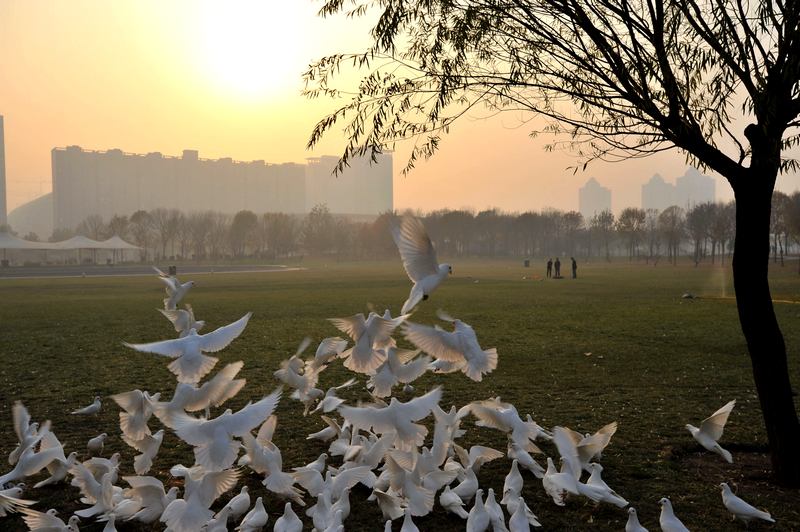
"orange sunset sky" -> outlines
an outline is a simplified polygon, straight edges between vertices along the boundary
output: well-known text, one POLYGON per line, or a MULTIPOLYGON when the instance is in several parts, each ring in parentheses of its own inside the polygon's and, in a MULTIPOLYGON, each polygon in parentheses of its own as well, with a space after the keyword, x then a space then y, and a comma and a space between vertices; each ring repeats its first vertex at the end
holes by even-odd
MULTIPOLYGON (((304 148, 313 124, 341 101, 304 99, 300 75, 309 62, 326 54, 361 50, 369 41, 370 19, 318 18, 319 0, 69 0, 0 0, 0 112, 5 118, 6 156, 9 210, 50 190, 50 149, 57 146, 78 145, 88 149, 120 148, 128 152, 178 154, 184 149, 197 149, 205 158, 230 157, 240 160, 264 159, 269 162, 300 162, 312 155, 339 154, 343 139, 330 134, 312 154, 304 148)), ((553 207, 572 210, 578 207, 577 189, 592 175, 613 191, 613 210, 640 205, 640 186, 656 171, 671 182, 687 169, 682 156, 676 152, 619 164, 596 163, 576 175, 566 168, 576 162, 569 153, 546 153, 541 142, 529 139, 530 123, 522 126, 522 116, 508 114, 489 119, 476 113, 462 121, 445 140, 439 154, 406 176, 399 175, 409 149, 401 144, 395 153, 395 207, 429 210, 446 207, 497 208, 515 211, 553 207)), ((797 176, 784 176, 779 186, 787 192, 799 188, 797 176)), ((727 185, 718 179, 717 198, 731 198, 727 185)))

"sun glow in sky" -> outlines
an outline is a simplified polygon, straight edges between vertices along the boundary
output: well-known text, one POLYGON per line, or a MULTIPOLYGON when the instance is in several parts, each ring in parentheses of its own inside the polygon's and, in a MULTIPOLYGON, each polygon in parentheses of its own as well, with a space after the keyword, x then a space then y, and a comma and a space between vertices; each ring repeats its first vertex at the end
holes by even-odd
MULTIPOLYGON (((301 163, 307 157, 340 153, 345 140, 333 132, 311 153, 304 148, 315 123, 344 102, 302 97, 302 73, 310 62, 328 54, 361 51, 368 43, 373 20, 339 16, 324 20, 316 16, 322 0, 69 0, 0 0, 0 112, 5 118, 6 160, 9 209, 50 191, 50 151, 53 147, 74 145, 101 150, 117 148, 136 153, 159 152, 176 156, 184 149, 198 149, 202 157, 301 163)), ((411 145, 398 145, 395 152, 395 208, 498 208, 515 211, 548 208, 577 209, 577 189, 593 176, 613 191, 612 209, 639 205, 641 184, 658 171, 670 182, 687 169, 680 154, 671 153, 622 164, 596 164, 575 176, 568 168, 576 163, 570 153, 548 153, 541 149, 546 140, 531 140, 521 118, 503 114, 489 120, 476 115, 455 124, 434 160, 420 163, 409 176, 400 175, 411 145)), ((718 183, 718 196, 728 194, 727 185, 718 183)), ((783 189, 797 188, 795 180, 783 189)))
POLYGON ((206 0, 195 5, 197 24, 186 29, 191 41, 196 41, 194 59, 199 70, 203 71, 210 83, 223 90, 230 91, 231 95, 257 101, 287 92, 296 93, 301 86, 300 75, 308 61, 314 57, 315 35, 303 31, 304 20, 310 15, 307 3, 294 1, 234 0, 223 2, 206 0))

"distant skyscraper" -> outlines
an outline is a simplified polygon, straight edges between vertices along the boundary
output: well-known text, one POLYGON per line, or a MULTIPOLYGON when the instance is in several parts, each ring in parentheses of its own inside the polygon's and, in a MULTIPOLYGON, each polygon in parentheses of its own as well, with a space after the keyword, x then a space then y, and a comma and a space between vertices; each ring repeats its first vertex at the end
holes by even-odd
POLYGON ((595 215, 605 210, 611 210, 611 189, 602 186, 593 176, 586 183, 583 187, 579 189, 579 210, 583 216, 585 221, 588 222, 595 215))
POLYGON ((651 209, 662 211, 671 206, 676 204, 675 193, 675 186, 669 183, 666 183, 660 174, 654 174, 648 182, 642 186, 641 190, 642 200, 642 208, 646 210, 651 209))
POLYGON ((0 115, 0 225, 7 224, 6 186, 5 163, 4 138, 4 123, 3 116, 0 115))
POLYGON ((715 182, 713 178, 702 174, 694 168, 688 168, 683 176, 677 178, 676 183, 675 203, 679 206, 685 209, 689 209, 698 204, 715 201, 715 182))

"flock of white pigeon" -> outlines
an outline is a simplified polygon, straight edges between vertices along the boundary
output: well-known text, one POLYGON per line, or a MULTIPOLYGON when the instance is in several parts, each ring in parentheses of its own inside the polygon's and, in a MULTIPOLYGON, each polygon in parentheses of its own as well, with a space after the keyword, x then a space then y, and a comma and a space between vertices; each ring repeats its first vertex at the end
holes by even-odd
MULTIPOLYGON (((251 314, 212 332, 199 334, 205 322, 197 321, 190 305, 178 310, 178 304, 194 284, 156 270, 168 293, 161 311, 173 324, 179 338, 143 344, 124 344, 132 349, 172 358, 168 368, 178 379, 172 399, 161 402, 161 394, 135 390, 110 396, 119 407, 121 438, 137 452, 133 465, 136 476, 121 477, 127 487, 118 486, 119 454, 78 461, 76 451, 66 455, 49 422, 34 423, 20 401, 13 406, 14 429, 20 443, 8 456, 12 470, 0 477, 0 516, 19 511, 31 531, 77 531, 81 519, 105 522, 103 532, 112 532, 121 521, 162 522, 168 531, 180 532, 219 532, 229 530, 229 522, 237 523, 235 530, 250 532, 264 529, 270 519, 263 504, 264 496, 286 499, 284 513, 273 523, 275 532, 300 532, 304 526, 294 509, 304 508, 316 532, 344 531, 350 511, 350 492, 358 483, 366 487, 383 514, 386 532, 402 517, 401 532, 418 531, 412 519, 433 512, 437 498, 440 508, 464 521, 467 532, 491 530, 518 532, 542 525, 521 495, 524 483, 536 477, 555 505, 564 506, 567 497, 586 498, 596 503, 628 508, 627 532, 644 532, 634 508, 603 481, 600 457, 618 427, 613 422, 586 436, 560 425, 546 431, 527 415, 524 420, 512 404, 493 398, 446 411, 440 408, 441 386, 403 403, 392 395, 396 388, 413 394, 413 382, 427 371, 442 373, 461 372, 476 382, 495 369, 499 360, 495 349, 482 349, 471 326, 440 311, 438 317, 452 324, 452 331, 408 321, 412 310, 452 273, 450 265, 437 263, 435 251, 420 220, 405 216, 391 228, 406 270, 414 284, 400 316, 369 314, 329 320, 353 342, 337 337, 322 340, 313 357, 302 358, 308 339, 274 374, 304 406, 306 414, 320 413, 328 427, 307 437, 329 443, 329 451, 307 465, 285 472, 280 450, 272 441, 277 421, 273 412, 282 396, 281 389, 232 413, 231 409, 211 418, 210 407, 219 407, 242 390, 246 380, 236 378, 244 363, 233 362, 201 384, 219 360, 207 354, 221 351, 244 331, 251 314), (167 428, 194 450, 194 466, 174 465, 169 474, 183 478, 183 494, 176 486, 166 490, 161 480, 148 475, 167 428), (80 502, 87 505, 64 522, 53 508, 44 513, 30 508, 36 488, 67 481, 81 490, 80 502), (353 373, 369 376, 366 386, 374 402, 348 406, 336 391, 355 384, 355 378, 324 391, 316 387, 321 372, 338 359, 353 373), (465 434, 460 421, 471 414, 478 425, 506 433, 509 442, 506 452, 478 445, 465 450, 456 441, 465 434), (482 465, 505 456, 511 461, 499 502, 492 488, 484 495, 477 478, 482 465), (264 490, 253 500, 246 486, 217 512, 211 509, 222 495, 233 490, 248 469, 263 480, 264 490), (560 470, 548 456, 544 468, 533 456, 543 454, 536 441, 551 441, 561 456, 560 470), (391 335, 398 328, 416 350, 400 349, 391 335), (49 476, 30 487, 17 483, 46 470, 49 476), (433 438, 428 441, 429 429, 418 422, 433 415, 433 438), (149 423, 154 415, 164 427, 153 433, 149 423)), ((686 425, 693 437, 704 447, 731 462, 731 454, 717 444, 735 401, 731 401, 697 426, 686 425)), ((744 522, 772 517, 738 498, 725 483, 720 485, 724 507, 744 522)), ((687 530, 673 511, 669 498, 662 498, 660 528, 667 532, 687 530)), ((89 439, 87 449, 93 455, 101 454, 106 433, 89 439)), ((92 416, 101 410, 100 396, 89 406, 71 413, 92 416)))

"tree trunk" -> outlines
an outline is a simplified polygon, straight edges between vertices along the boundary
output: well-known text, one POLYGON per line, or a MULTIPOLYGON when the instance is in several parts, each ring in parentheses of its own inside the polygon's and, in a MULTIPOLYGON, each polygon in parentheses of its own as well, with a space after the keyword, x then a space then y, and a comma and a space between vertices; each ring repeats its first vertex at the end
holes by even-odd
POLYGON ((785 343, 774 312, 768 277, 771 247, 770 236, 770 222, 771 200, 777 168, 772 176, 760 175, 749 175, 734 188, 736 203, 736 229, 733 260, 733 276, 739 319, 748 347, 754 376, 770 447, 773 471, 777 481, 786 486, 800 487, 800 455, 797 451, 800 440, 800 427, 793 399, 789 375, 785 343))

